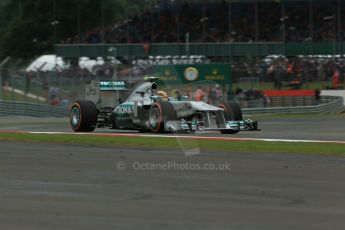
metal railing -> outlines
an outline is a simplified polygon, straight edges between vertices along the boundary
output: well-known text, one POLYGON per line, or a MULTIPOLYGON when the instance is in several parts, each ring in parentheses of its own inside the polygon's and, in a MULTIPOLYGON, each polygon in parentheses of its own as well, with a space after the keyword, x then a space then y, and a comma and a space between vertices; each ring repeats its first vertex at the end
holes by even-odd
MULTIPOLYGON (((333 113, 340 112, 344 110, 343 99, 342 97, 330 96, 323 96, 320 104, 315 106, 308 106, 286 107, 276 107, 254 108, 247 108, 241 109, 245 115, 252 114, 302 114, 329 113, 333 113)), ((4 101, 0 101, 0 116, 9 116, 13 115, 20 116, 28 116, 43 117, 47 116, 52 117, 64 117, 69 115, 68 107, 64 107, 45 105, 32 103, 22 102, 4 101)))
POLYGON ((246 114, 304 114, 327 113, 332 113, 341 112, 344 110, 343 99, 342 97, 330 96, 323 96, 321 99, 321 103, 317 105, 313 106, 307 106, 285 107, 277 107, 255 108, 248 108, 242 109, 243 113, 246 114))
POLYGON ((306 43, 290 42, 226 42, 222 43, 189 43, 187 52, 185 43, 151 43, 149 53, 146 53, 142 43, 128 44, 59 44, 54 47, 58 56, 62 56, 67 58, 90 57, 102 57, 111 55, 110 49, 116 49, 118 57, 145 57, 148 55, 156 56, 169 55, 205 55, 209 57, 215 57, 264 56, 278 54, 287 56, 308 55, 328 55, 331 53, 340 54, 344 53, 344 42, 310 42, 306 43))
POLYGON ((13 116, 11 115, 20 116, 24 116, 45 117, 64 117, 68 115, 68 109, 65 107, 52 106, 48 105, 39 104, 23 102, 5 101, 0 101, 0 116, 13 116))

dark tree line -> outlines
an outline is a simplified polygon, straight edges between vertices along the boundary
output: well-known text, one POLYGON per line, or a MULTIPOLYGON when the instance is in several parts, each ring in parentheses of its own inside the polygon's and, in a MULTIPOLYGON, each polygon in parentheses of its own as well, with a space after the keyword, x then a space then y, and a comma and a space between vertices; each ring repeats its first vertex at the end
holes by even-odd
POLYGON ((3 58, 9 56, 21 58, 26 58, 53 51, 54 44, 69 37, 73 37, 83 32, 98 26, 107 26, 111 24, 115 21, 141 12, 148 3, 148 1, 138 0, 0 0, 0 57, 3 58))

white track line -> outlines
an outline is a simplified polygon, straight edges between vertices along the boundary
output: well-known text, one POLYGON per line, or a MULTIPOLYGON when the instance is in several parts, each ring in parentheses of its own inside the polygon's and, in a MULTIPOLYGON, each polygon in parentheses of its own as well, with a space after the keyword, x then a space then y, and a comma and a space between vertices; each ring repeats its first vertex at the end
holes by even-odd
POLYGON ((224 137, 209 137, 203 136, 171 135, 156 135, 154 134, 150 135, 146 134, 124 133, 83 133, 61 132, 46 132, 34 131, 30 132, 24 131, 0 131, 4 133, 20 133, 43 134, 52 134, 75 135, 79 135, 102 136, 112 136, 117 137, 115 136, 140 137, 145 137, 152 138, 156 137, 165 138, 180 138, 184 139, 203 140, 211 140, 234 141, 253 141, 274 142, 278 142, 301 143, 326 143, 345 144, 345 141, 341 141, 311 140, 304 140, 284 139, 280 139, 258 138, 246 138, 224 137))

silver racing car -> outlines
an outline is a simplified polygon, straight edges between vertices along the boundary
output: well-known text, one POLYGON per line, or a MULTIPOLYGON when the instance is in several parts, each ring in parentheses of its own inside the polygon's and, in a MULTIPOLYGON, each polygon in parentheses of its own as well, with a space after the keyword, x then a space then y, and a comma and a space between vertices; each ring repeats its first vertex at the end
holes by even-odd
POLYGON ((241 131, 258 130, 258 125, 257 121, 247 120, 243 120, 240 106, 235 102, 221 102, 217 107, 200 101, 191 101, 186 98, 178 101, 172 97, 168 97, 164 92, 159 91, 156 82, 157 78, 153 77, 147 77, 144 81, 137 84, 130 90, 127 89, 124 81, 94 81, 86 87, 86 100, 79 100, 74 102, 71 107, 70 118, 70 123, 73 130, 77 132, 91 132, 98 128, 126 129, 157 133, 168 132, 192 132, 212 130, 217 130, 225 134, 233 134, 241 131))

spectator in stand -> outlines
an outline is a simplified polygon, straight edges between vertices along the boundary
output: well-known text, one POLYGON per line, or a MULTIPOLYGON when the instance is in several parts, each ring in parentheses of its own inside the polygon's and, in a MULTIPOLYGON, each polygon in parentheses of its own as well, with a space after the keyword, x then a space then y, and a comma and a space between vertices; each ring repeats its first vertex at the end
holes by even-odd
POLYGON ((179 90, 175 89, 173 91, 172 89, 171 95, 179 101, 181 101, 183 98, 183 96, 179 90))
POLYGON ((282 85, 282 80, 285 73, 285 69, 282 63, 278 62, 273 65, 274 77, 274 87, 277 89, 281 89, 282 85))
POLYGON ((49 98, 49 104, 55 106, 59 105, 61 100, 61 99, 59 95, 60 93, 60 89, 56 87, 50 87, 48 92, 49 98))
MULTIPOLYGON (((95 28, 80 35, 73 38, 68 38, 62 43, 89 43, 93 44, 104 43, 142 43, 146 41, 157 43, 162 42, 176 43, 177 42, 184 42, 186 33, 190 33, 190 42, 279 42, 334 41, 345 37, 345 27, 344 23, 339 38, 337 36, 337 4, 335 0, 331 1, 312 1, 312 14, 309 13, 309 1, 305 0, 299 2, 293 1, 280 1, 281 3, 267 1, 249 2, 232 2, 231 7, 227 1, 217 2, 188 3, 188 2, 169 4, 165 1, 158 3, 151 9, 146 9, 140 14, 132 18, 118 21, 111 26, 95 28), (285 16, 281 12, 281 6, 282 2, 285 4, 285 16), (310 22, 311 18, 313 21, 313 32, 310 31, 311 27, 310 22), (256 22, 255 15, 256 9, 258 13, 258 19, 256 22)), ((340 10, 344 12, 345 6, 343 3, 340 10)), ((345 14, 341 14, 341 21, 344 21, 345 14)))
POLYGON ((212 104, 214 104, 216 100, 216 89, 213 87, 209 87, 207 95, 207 101, 208 99, 207 103, 212 104))
POLYGON ((338 89, 339 87, 339 83, 340 79, 339 72, 338 70, 335 70, 333 75, 332 78, 332 89, 338 89))
POLYGON ((186 96, 189 98, 191 98, 193 96, 192 93, 192 88, 189 84, 189 86, 187 86, 185 92, 186 92, 186 96))
POLYGON ((223 98, 223 93, 219 85, 217 84, 216 83, 215 88, 216 99, 215 103, 218 104, 223 98))
POLYGON ((198 86, 198 87, 194 95, 195 99, 195 101, 203 101, 204 97, 205 97, 205 93, 202 86, 198 86))

